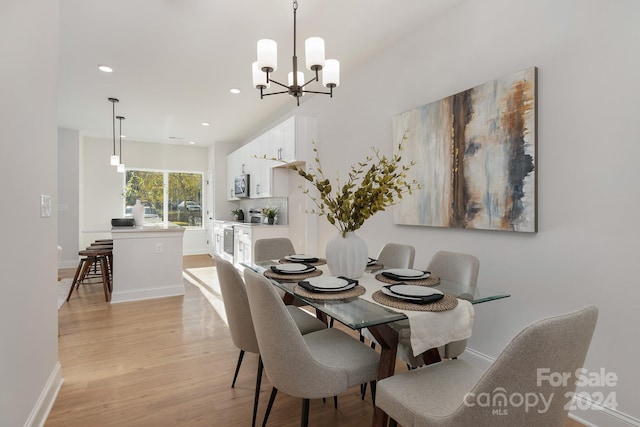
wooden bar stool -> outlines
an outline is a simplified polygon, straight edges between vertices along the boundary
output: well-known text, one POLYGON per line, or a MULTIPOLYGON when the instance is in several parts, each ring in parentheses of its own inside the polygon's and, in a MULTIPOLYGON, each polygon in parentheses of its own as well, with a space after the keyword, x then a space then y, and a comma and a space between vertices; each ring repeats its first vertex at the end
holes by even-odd
POLYGON ((110 277, 109 258, 112 257, 112 250, 104 248, 90 248, 90 249, 79 251, 81 258, 77 267, 71 287, 66 301, 69 301, 74 289, 78 288, 80 283, 85 279, 92 265, 96 264, 100 266, 101 277, 106 301, 109 301, 112 288, 110 277))

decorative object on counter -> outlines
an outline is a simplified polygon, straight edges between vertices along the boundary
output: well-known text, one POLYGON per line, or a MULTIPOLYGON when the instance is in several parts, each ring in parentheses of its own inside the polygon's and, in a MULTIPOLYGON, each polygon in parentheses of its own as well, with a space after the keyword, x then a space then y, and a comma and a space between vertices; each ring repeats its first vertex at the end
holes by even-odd
POLYGON ((245 218, 244 215, 244 213, 242 209, 236 209, 231 211, 232 215, 234 216, 237 221, 243 222, 245 218))
POLYGON ((293 71, 288 73, 288 86, 270 78, 270 73, 277 70, 277 44, 274 40, 262 39, 257 42, 257 61, 252 63, 253 86, 260 90, 261 100, 266 96, 280 94, 288 94, 295 98, 299 107, 300 99, 305 93, 326 94, 332 96, 333 88, 339 86, 339 61, 334 59, 325 59, 324 40, 318 37, 311 37, 305 40, 306 67, 316 75, 305 83, 304 73, 298 70, 296 47, 296 16, 298 5, 297 1, 293 1, 294 24, 293 29, 293 71), (317 91, 306 89, 307 85, 315 81, 319 81, 319 71, 324 68, 322 86, 329 88, 329 92, 317 91), (266 94, 262 90, 270 88, 270 82, 286 89, 281 91, 266 94))
POLYGON ((327 244, 326 259, 332 275, 354 278, 361 277, 367 267, 368 255, 366 245, 354 232, 360 228, 368 218, 389 206, 399 203, 405 193, 413 194, 413 190, 422 188, 418 182, 407 177, 408 173, 414 162, 402 163, 403 141, 407 139, 406 130, 395 152, 391 158, 381 154, 378 149, 372 146, 373 156, 367 156, 365 160, 351 166, 346 182, 342 183, 337 178, 335 193, 329 179, 325 178, 319 159, 317 145, 313 142, 313 149, 315 156, 316 169, 309 172, 293 163, 289 167, 315 186, 319 194, 319 199, 309 193, 309 189, 302 190, 317 206, 309 212, 326 217, 328 221, 338 229, 339 234, 327 244))
POLYGON ((145 208, 142 204, 140 200, 141 199, 136 199, 136 202, 132 209, 132 213, 135 223, 136 226, 142 226, 144 222, 145 212, 145 208))
POLYGON ((279 209, 275 208, 271 207, 272 208, 263 208, 262 213, 266 216, 268 224, 273 225, 275 222, 275 218, 279 209))
POLYGON ((135 222, 134 218, 112 218, 111 223, 112 227, 131 227, 135 226, 135 222))

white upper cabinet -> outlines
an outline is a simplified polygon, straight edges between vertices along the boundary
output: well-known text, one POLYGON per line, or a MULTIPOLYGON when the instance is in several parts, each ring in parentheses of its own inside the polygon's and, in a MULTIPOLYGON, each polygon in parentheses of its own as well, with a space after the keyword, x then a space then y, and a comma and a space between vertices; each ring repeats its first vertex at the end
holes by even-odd
POLYGON ((235 177, 241 174, 250 174, 250 198, 281 197, 288 197, 288 181, 286 163, 306 161, 307 148, 315 140, 315 119, 311 118, 293 116, 238 149, 229 155, 227 159, 227 179, 229 191, 228 200, 237 200, 233 194, 235 177))
POLYGON ((307 146, 308 148, 315 139, 316 131, 316 123, 314 118, 293 116, 273 128, 269 132, 274 152, 274 157, 283 162, 291 162, 306 161, 307 146))

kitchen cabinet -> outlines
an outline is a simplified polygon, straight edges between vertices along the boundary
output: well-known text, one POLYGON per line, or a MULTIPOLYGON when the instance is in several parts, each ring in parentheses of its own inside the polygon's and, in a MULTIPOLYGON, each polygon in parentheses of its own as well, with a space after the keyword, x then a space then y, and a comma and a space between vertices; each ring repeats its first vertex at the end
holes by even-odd
POLYGON ((224 221, 214 221, 214 253, 219 256, 223 257, 224 247, 224 221))
POLYGON ((315 140, 316 130, 316 122, 314 118, 293 116, 231 153, 227 156, 227 180, 229 192, 227 200, 238 200, 233 193, 235 177, 241 174, 246 173, 250 175, 250 198, 281 197, 287 197, 289 192, 287 169, 286 164, 291 162, 307 161, 307 147, 315 140))
POLYGON ((251 227, 238 226, 234 226, 234 265, 239 269, 243 269, 241 263, 251 263, 252 259, 252 232, 251 227))
POLYGON ((236 224, 234 227, 234 260, 233 262, 237 269, 242 270, 245 268, 240 263, 254 263, 253 249, 257 240, 265 238, 285 237, 289 237, 289 228, 285 225, 267 225, 245 224, 236 224))
POLYGON ((307 149, 316 138, 316 122, 315 118, 297 116, 293 116, 268 131, 271 141, 272 149, 275 154, 275 158, 281 161, 279 166, 284 166, 284 162, 295 162, 307 160, 307 149))
POLYGON ((241 167, 242 161, 239 159, 243 152, 237 150, 227 155, 227 200, 239 200, 234 194, 234 187, 236 175, 237 176, 241 174, 241 167))
POLYGON ((111 303, 116 303, 180 295, 184 295, 185 291, 182 274, 183 268, 183 240, 185 228, 173 224, 155 223, 148 223, 141 226, 131 227, 114 227, 111 232, 113 240, 113 259, 116 266, 113 270, 111 303))

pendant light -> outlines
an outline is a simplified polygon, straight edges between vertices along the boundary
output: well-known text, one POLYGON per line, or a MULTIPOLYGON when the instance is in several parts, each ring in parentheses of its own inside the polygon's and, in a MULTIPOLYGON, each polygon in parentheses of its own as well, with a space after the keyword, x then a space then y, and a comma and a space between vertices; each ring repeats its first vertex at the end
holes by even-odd
POLYGON ((118 166, 120 162, 119 157, 116 153, 116 149, 115 128, 115 103, 119 102, 119 99, 115 98, 108 98, 108 99, 112 104, 112 109, 113 115, 112 113, 113 135, 113 153, 110 158, 110 164, 114 166, 118 166))
POLYGON ((115 118, 119 120, 119 163, 117 166, 117 172, 122 173, 126 172, 125 171, 125 166, 122 160, 122 120, 126 119, 125 118, 124 116, 115 116, 117 117, 115 118))

